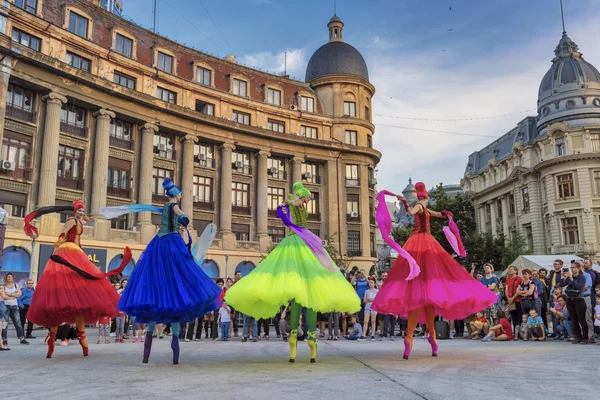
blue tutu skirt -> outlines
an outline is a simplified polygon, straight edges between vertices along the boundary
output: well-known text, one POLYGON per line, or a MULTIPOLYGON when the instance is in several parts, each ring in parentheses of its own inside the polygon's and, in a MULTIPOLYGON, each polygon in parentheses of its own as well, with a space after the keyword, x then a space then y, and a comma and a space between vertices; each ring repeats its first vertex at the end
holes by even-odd
POLYGON ((161 237, 155 236, 144 251, 128 280, 128 284, 121 296, 118 307, 123 312, 131 316, 135 316, 137 322, 144 323, 155 321, 161 323, 184 323, 193 321, 197 318, 217 309, 221 290, 201 269, 194 261, 181 236, 177 233, 172 233, 161 237))

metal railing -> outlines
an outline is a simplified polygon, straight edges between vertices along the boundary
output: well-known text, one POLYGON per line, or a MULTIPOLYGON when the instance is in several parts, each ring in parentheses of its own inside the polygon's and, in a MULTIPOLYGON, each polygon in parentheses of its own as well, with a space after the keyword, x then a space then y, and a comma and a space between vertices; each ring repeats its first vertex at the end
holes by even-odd
POLYGON ((88 134, 88 130, 87 127, 80 127, 63 122, 61 122, 60 125, 60 130, 61 132, 84 138, 87 138, 88 134))
POLYGON ((110 136, 110 145, 112 146, 130 150, 132 150, 134 145, 133 141, 125 139, 112 136, 110 136))
POLYGON ((6 104, 6 116, 27 122, 34 123, 37 121, 37 113, 32 110, 27 110, 17 106, 10 104, 6 104))

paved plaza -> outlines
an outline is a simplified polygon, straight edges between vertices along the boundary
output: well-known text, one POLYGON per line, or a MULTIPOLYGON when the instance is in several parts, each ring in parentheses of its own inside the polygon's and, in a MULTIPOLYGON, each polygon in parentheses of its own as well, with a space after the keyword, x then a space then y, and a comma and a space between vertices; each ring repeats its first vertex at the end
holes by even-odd
POLYGON ((494 343, 466 340, 440 341, 440 352, 437 358, 431 358, 429 345, 421 338, 417 338, 410 361, 402 360, 402 341, 319 341, 317 364, 308 364, 308 344, 300 341, 296 364, 287 363, 288 345, 279 339, 242 343, 238 337, 229 342, 200 341, 181 344, 180 365, 171 365, 170 338, 155 339, 149 365, 141 364, 143 343, 126 343, 96 344, 95 330, 90 330, 90 357, 83 358, 77 341, 66 347, 58 346, 52 359, 46 359, 42 331, 34 332, 37 336, 29 346, 19 345, 12 331, 9 337, 10 352, 0 352, 0 378, 3 398, 46 399, 50 398, 107 399, 173 398, 182 399, 362 399, 475 399, 479 400, 553 398, 567 397, 573 399, 593 398, 600 375, 600 345, 583 346, 560 342, 533 343, 529 342, 494 343))

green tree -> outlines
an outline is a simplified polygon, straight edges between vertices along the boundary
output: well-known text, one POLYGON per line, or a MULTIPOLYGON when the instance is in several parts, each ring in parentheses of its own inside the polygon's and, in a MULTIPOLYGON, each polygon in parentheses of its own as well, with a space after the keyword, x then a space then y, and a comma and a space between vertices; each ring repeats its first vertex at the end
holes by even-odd
POLYGON ((510 239, 505 241, 503 248, 502 263, 503 268, 508 266, 518 257, 522 255, 526 255, 531 253, 528 247, 525 237, 518 233, 514 233, 510 239))
POLYGON ((400 246, 404 246, 405 243, 408 239, 412 231, 412 227, 402 227, 398 226, 392 230, 391 235, 394 241, 400 245, 400 246))

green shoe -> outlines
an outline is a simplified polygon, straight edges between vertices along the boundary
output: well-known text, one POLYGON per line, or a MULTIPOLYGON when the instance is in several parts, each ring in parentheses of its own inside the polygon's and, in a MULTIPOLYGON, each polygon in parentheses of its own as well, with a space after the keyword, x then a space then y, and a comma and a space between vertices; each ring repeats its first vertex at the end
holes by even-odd
POLYGON ((308 333, 309 337, 308 340, 308 344, 310 351, 310 363, 315 363, 316 361, 317 349, 317 343, 316 332, 314 331, 309 331, 308 333))

